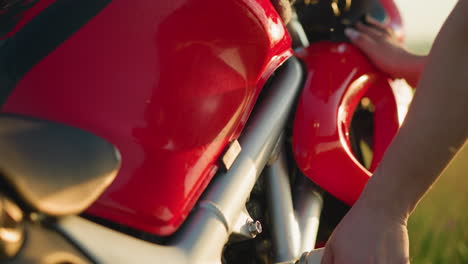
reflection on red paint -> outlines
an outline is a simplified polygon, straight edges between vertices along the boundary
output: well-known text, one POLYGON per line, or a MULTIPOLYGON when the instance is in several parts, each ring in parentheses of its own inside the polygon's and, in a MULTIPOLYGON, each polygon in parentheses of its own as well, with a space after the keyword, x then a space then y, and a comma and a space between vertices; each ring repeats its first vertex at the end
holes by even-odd
POLYGON ((213 0, 163 0, 157 1, 135 0, 113 0, 106 8, 39 63, 21 80, 2 110, 45 118, 83 128, 107 139, 120 149, 123 161, 121 170, 115 181, 90 209, 88 213, 164 237, 175 232, 192 208, 198 198, 217 170, 216 160, 229 141, 238 137, 263 85, 272 72, 291 55, 290 40, 277 14, 268 0, 228 0, 221 2, 213 0))
POLYGON ((298 165, 302 172, 327 191, 339 199, 351 205, 356 201, 371 174, 357 160, 351 152, 349 133, 349 128, 354 111, 362 97, 368 97, 375 106, 374 121, 374 159, 370 169, 374 169, 381 159, 384 152, 397 130, 399 125, 395 99, 387 76, 376 70, 358 49, 347 43, 322 42, 313 44, 298 55, 304 62, 309 73, 296 112, 293 131, 293 152, 298 165))

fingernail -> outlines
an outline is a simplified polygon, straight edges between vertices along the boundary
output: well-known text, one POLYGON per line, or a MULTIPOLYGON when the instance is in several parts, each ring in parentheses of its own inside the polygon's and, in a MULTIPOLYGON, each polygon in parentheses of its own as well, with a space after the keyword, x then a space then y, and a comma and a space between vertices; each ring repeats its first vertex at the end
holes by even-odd
POLYGON ((359 37, 360 34, 361 33, 352 28, 346 28, 344 31, 346 36, 351 40, 354 40, 359 37))

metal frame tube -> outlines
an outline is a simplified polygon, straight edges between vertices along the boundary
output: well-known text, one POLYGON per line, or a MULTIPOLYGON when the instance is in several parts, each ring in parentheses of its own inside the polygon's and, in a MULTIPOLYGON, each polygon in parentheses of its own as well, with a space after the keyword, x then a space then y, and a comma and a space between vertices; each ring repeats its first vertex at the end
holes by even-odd
POLYGON ((302 84, 303 71, 297 59, 293 57, 288 60, 278 72, 276 78, 260 102, 256 107, 239 141, 242 147, 242 151, 229 171, 219 174, 214 178, 191 215, 187 219, 184 224, 167 246, 152 244, 103 227, 77 217, 62 220, 60 224, 64 232, 68 234, 101 263, 220 263, 222 250, 237 219, 241 213, 258 177, 268 160, 284 128, 302 84), (126 248, 125 253, 117 252, 122 248, 126 248), (133 252, 126 249, 132 247, 133 252))
POLYGON ((282 262, 298 258, 301 251, 299 251, 301 238, 297 221, 294 212, 290 181, 287 164, 284 152, 281 152, 275 162, 270 166, 266 168, 266 172, 267 198, 270 215, 272 230, 272 234, 275 256, 275 262, 282 262))
POLYGON ((287 166, 284 151, 282 151, 276 160, 266 170, 267 182, 267 198, 272 228, 272 237, 275 253, 275 262, 291 262, 300 257, 303 252, 314 250, 318 230, 323 202, 322 198, 315 186, 311 181, 301 174, 297 175, 295 187, 291 189, 289 172, 287 166), (294 201, 292 194, 294 192, 294 201))
POLYGON ((323 205, 323 200, 321 195, 317 190, 316 186, 308 179, 304 175, 300 174, 296 180, 296 186, 294 189, 294 206, 301 236, 299 252, 304 252, 312 250, 315 248, 316 239, 318 231, 321 213, 323 205))
POLYGON ((293 48, 296 49, 300 48, 304 48, 310 45, 309 41, 302 25, 299 21, 297 14, 293 9, 291 21, 287 24, 288 33, 289 32, 290 33, 293 43, 293 48))

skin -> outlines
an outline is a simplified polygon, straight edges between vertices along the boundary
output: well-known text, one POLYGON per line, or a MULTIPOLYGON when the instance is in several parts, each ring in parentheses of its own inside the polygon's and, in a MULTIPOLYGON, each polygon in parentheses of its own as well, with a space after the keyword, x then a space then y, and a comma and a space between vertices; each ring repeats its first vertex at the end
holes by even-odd
POLYGON ((348 28, 345 32, 355 45, 359 47, 371 60, 377 68, 388 74, 394 78, 404 78, 412 87, 416 87, 427 60, 427 56, 421 56, 410 53, 399 42, 391 29, 373 19, 369 18, 367 20, 370 25, 368 26, 360 22, 356 24, 356 29, 348 28))
POLYGON ((380 165, 368 183, 359 199, 335 230, 326 246, 322 264, 371 264, 378 263, 405 264, 410 262, 407 226, 407 220, 419 202, 466 141, 468 136, 468 37, 468 20, 466 15, 468 11, 468 0, 460 0, 446 21, 439 34, 428 57, 416 57, 388 39, 384 34, 370 30, 362 25, 357 25, 357 31, 347 33, 351 40, 366 53, 377 67, 395 77, 403 77, 414 84, 418 83, 415 95, 406 119, 399 132, 388 149, 380 165), (419 72, 424 71, 419 81, 419 72))

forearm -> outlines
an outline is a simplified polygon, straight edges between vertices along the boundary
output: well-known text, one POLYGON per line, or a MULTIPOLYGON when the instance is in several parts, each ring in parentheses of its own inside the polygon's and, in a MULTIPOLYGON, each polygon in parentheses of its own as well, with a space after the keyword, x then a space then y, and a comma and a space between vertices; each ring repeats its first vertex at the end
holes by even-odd
POLYGON ((406 219, 415 207, 420 199, 446 167, 449 162, 465 142, 468 134, 468 47, 468 22, 465 15, 468 11, 468 0, 461 0, 457 5, 442 29, 433 47, 427 64, 416 91, 415 98, 405 122, 389 148, 381 164, 367 185, 359 202, 368 206, 385 210, 396 216, 406 219))

